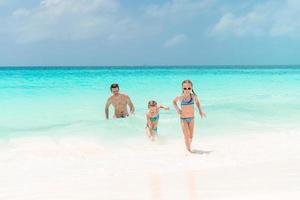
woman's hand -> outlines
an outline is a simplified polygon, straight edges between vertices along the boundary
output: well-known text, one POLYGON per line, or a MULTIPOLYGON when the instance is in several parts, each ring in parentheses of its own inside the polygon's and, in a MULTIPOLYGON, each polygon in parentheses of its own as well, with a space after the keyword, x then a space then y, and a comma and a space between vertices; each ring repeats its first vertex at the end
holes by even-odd
POLYGON ((206 113, 205 113, 201 111, 200 112, 200 117, 202 118, 206 117, 206 113))
POLYGON ((178 108, 177 112, 181 117, 182 112, 183 111, 179 109, 178 108))

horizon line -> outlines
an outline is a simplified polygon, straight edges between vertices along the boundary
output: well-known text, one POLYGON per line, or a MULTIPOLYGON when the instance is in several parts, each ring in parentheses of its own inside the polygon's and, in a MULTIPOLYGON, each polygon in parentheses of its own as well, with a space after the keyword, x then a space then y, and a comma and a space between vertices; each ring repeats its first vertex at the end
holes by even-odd
POLYGON ((121 68, 126 67, 130 68, 141 67, 149 68, 153 67, 171 67, 169 68, 176 67, 226 67, 300 67, 300 64, 241 64, 243 65, 235 64, 186 64, 174 65, 170 64, 160 65, 147 65, 143 64, 145 65, 0 65, 0 68, 121 68))

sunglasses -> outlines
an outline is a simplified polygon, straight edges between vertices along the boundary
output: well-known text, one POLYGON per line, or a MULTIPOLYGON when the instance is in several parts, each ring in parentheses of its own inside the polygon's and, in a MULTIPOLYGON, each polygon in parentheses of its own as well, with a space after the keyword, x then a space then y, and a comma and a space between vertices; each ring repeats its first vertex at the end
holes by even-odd
POLYGON ((183 90, 191 90, 190 86, 189 88, 183 88, 183 90))

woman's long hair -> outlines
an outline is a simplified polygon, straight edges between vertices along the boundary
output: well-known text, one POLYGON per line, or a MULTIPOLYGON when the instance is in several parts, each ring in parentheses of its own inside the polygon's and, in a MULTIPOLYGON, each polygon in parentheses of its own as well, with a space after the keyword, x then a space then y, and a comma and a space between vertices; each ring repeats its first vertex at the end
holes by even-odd
MULTIPOLYGON (((191 85, 193 88, 193 83, 189 80, 184 80, 182 83, 182 87, 184 83, 188 83, 191 84, 191 85)), ((192 90, 193 95, 197 95, 196 94, 192 88, 192 90)))

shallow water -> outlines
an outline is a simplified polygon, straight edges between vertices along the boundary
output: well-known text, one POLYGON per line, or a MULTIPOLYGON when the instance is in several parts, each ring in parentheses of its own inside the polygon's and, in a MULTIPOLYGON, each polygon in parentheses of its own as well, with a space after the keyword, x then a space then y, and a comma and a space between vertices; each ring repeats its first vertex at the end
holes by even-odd
MULTIPOLYGON (((145 117, 148 101, 154 99, 159 103, 171 107, 171 111, 161 111, 161 116, 159 124, 159 133, 162 137, 169 138, 182 137, 178 118, 172 105, 173 98, 181 93, 181 81, 189 78, 194 84, 194 89, 198 96, 207 115, 206 119, 200 120, 197 112, 196 117, 196 134, 202 136, 236 134, 242 134, 246 132, 273 132, 285 130, 289 131, 297 128, 300 120, 300 67, 261 67, 257 66, 241 67, 225 67, 217 66, 203 67, 189 66, 171 67, 106 67, 98 68, 86 67, 78 68, 73 67, 65 68, 0 68, 0 138, 6 138, 33 135, 51 135, 55 136, 66 135, 90 135, 113 140, 120 138, 131 138, 144 137, 145 117), (127 93, 131 98, 136 108, 136 114, 130 118, 118 120, 104 120, 104 106, 107 98, 110 94, 109 87, 114 82, 119 83, 121 92, 127 93)), ((112 107, 110 111, 112 117, 112 107)))

